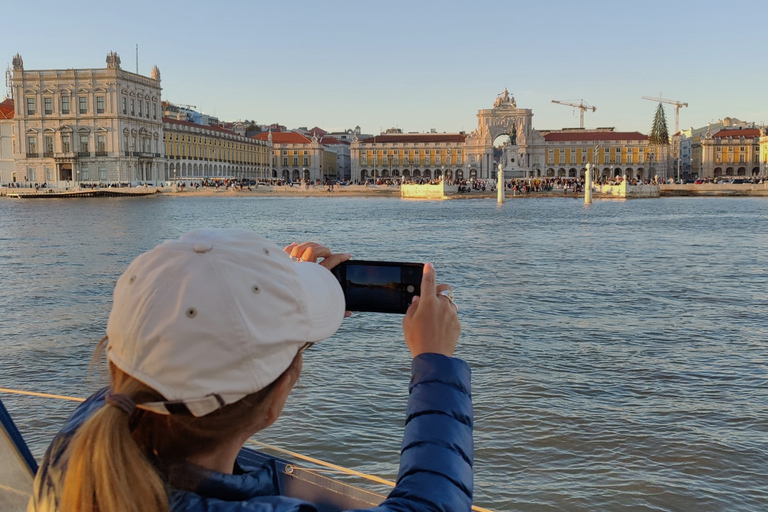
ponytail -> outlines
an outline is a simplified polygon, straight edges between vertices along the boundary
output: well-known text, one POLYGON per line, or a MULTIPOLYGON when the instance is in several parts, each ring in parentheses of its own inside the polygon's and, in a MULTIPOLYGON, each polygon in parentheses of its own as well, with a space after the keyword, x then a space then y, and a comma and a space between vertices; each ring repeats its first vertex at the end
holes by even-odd
POLYGON ((161 477, 133 439, 129 427, 129 419, 125 413, 116 407, 106 405, 91 416, 78 430, 71 444, 71 453, 66 474, 61 504, 61 512, 167 512, 169 508, 167 490, 161 477))

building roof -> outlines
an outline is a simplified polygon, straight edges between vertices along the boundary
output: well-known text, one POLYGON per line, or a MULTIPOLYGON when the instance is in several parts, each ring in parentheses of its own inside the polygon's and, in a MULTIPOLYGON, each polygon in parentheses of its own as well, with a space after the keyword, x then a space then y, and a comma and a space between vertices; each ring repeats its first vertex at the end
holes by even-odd
POLYGON ((0 103, 0 119, 13 119, 15 114, 14 104, 14 100, 10 99, 6 99, 0 103))
POLYGON ((463 143, 466 139, 466 135, 457 133, 419 133, 415 134, 387 134, 374 136, 360 141, 363 144, 380 143, 384 144, 389 143, 463 143))
POLYGON ((187 121, 174 119, 170 117, 163 117, 162 120, 165 123, 194 127, 206 129, 230 135, 241 137, 240 135, 232 131, 218 125, 204 125, 191 122, 187 121))
MULTIPOLYGON (((274 144, 307 144, 311 143, 311 140, 305 136, 297 132, 271 132, 272 140, 274 144)), ((251 137, 258 140, 269 140, 270 132, 263 132, 251 137)))
POLYGON ((721 130, 714 135, 715 138, 726 138, 730 137, 737 138, 743 137, 748 138, 760 137, 760 131, 757 127, 753 129, 725 129, 721 130))
POLYGON ((328 145, 349 145, 349 142, 340 140, 334 137, 327 135, 323 136, 321 140, 320 139, 321 144, 328 145))
POLYGON ((309 134, 316 135, 319 137, 321 137, 327 134, 328 132, 316 126, 314 127, 308 131, 309 134))
POLYGON ((551 132, 543 136, 547 142, 578 142, 601 141, 630 141, 647 140, 649 136, 636 132, 593 131, 570 131, 566 132, 551 132))

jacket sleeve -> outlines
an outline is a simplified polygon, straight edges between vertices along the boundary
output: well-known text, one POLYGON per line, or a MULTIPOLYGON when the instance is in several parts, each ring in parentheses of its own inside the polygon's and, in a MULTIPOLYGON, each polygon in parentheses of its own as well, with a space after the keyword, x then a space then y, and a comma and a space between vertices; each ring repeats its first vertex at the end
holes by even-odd
POLYGON ((458 512, 471 510, 473 490, 473 440, 472 436, 473 420, 469 367, 464 361, 436 354, 423 354, 413 359, 412 375, 400 464, 396 487, 381 505, 369 510, 379 512, 425 512, 429 511, 458 512))

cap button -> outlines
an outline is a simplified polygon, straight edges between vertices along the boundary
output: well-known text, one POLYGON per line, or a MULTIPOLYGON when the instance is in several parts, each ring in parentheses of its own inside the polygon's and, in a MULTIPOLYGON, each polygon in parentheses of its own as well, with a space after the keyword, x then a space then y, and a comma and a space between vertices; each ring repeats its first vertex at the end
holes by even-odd
POLYGON ((211 251, 212 247, 212 245, 208 243, 198 243, 194 245, 193 250, 197 253, 205 253, 211 251))

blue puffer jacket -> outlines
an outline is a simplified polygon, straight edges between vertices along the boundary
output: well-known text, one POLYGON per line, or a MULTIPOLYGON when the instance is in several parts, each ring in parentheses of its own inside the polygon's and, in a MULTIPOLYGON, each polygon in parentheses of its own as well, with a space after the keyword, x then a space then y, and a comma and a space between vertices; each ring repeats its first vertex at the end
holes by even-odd
MULTIPOLYGON (((470 370, 464 361, 435 354, 424 354, 413 359, 410 391, 397 485, 382 504, 367 511, 376 512, 467 511, 471 509, 473 486, 473 447, 472 432, 473 418, 470 389, 470 370)), ((314 504, 276 494, 274 471, 267 465, 260 468, 237 467, 235 474, 206 473, 207 477, 193 492, 173 490, 170 497, 171 510, 175 512, 294 512, 316 511, 314 504)), ((52 443, 42 460, 35 482, 35 489, 27 512, 45 512, 59 510, 58 499, 61 494, 67 459, 66 449, 75 431, 93 412, 104 405, 105 389, 96 393, 78 408, 52 443)))

